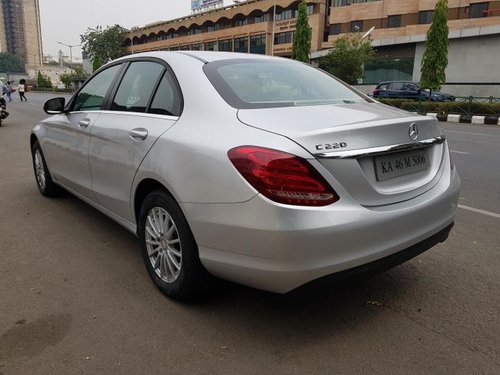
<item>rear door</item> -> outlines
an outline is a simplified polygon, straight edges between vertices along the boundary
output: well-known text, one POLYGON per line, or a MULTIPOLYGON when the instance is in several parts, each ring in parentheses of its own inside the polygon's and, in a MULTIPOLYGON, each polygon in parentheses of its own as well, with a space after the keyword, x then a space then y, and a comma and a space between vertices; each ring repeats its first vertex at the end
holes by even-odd
POLYGON ((152 60, 131 62, 122 78, 110 103, 107 110, 103 112, 92 128, 89 154, 93 185, 93 189, 100 205, 119 216, 129 221, 133 220, 130 198, 132 181, 140 164, 159 136, 169 129, 178 120, 182 106, 182 98, 178 85, 170 68, 160 61, 152 60))

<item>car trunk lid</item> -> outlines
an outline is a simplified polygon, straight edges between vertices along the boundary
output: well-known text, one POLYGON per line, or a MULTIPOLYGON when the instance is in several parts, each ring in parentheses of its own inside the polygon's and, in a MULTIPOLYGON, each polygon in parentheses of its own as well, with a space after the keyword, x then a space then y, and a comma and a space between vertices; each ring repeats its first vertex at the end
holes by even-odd
POLYGON ((445 148, 444 137, 435 119, 416 115, 377 103, 342 104, 278 108, 252 109, 238 110, 238 119, 247 125, 285 136, 299 144, 315 157, 329 173, 333 180, 334 188, 341 189, 360 204, 367 206, 376 206, 394 203, 410 199, 423 193, 432 187, 439 179, 445 148))

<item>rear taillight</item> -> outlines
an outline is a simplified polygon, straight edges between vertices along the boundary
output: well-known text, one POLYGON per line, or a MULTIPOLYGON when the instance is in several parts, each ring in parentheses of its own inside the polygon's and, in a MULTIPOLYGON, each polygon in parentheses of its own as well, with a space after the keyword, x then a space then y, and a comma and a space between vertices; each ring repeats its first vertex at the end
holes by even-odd
POLYGON ((271 149, 253 146, 241 146, 231 149, 228 153, 229 158, 239 172, 257 191, 275 202, 293 205, 308 206, 325 206, 335 202, 340 198, 324 179, 306 160, 291 154, 271 149))

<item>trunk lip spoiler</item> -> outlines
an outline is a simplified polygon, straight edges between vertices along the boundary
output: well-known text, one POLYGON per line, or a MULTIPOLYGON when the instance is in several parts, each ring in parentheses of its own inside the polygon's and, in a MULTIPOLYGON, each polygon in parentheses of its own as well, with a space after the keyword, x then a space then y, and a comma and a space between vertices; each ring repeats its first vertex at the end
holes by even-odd
POLYGON ((323 153, 317 153, 313 155, 320 158, 341 159, 347 159, 367 157, 376 155, 380 155, 423 148, 433 145, 445 143, 446 138, 444 134, 440 136, 416 142, 405 143, 385 146, 352 150, 342 150, 323 153))

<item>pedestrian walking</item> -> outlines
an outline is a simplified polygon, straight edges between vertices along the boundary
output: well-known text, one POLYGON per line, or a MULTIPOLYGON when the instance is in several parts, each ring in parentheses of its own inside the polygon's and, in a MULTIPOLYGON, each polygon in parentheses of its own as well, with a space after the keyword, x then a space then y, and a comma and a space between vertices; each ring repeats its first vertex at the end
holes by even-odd
POLYGON ((6 94, 9 102, 13 101, 12 100, 11 96, 13 91, 12 84, 12 82, 11 81, 7 81, 6 90, 6 94))
POLYGON ((25 95, 25 80, 23 79, 19 81, 18 89, 20 97, 21 103, 23 100, 27 102, 27 99, 25 95))

